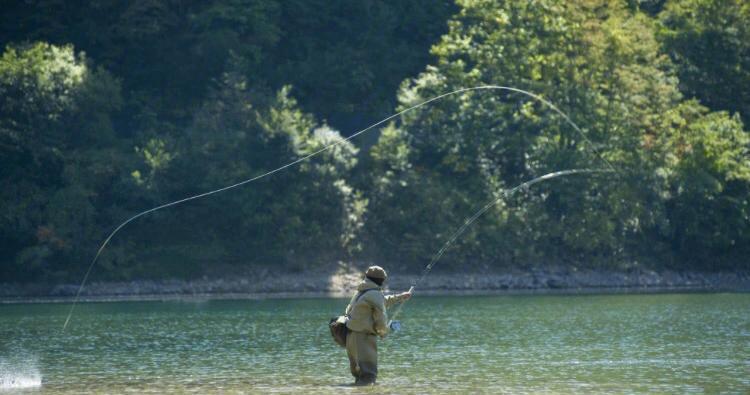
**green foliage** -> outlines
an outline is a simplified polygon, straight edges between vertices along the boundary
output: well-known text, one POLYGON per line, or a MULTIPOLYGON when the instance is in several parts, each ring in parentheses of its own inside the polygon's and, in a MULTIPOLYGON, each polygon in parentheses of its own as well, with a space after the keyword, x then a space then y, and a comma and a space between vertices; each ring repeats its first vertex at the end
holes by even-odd
POLYGON ((666 9, 658 16, 661 24, 660 37, 666 51, 678 66, 681 88, 687 96, 698 98, 701 103, 714 110, 724 110, 740 113, 746 125, 750 123, 750 3, 742 0, 676 0, 668 2, 666 9))
POLYGON ((668 0, 628 0, 627 2, 629 7, 634 10, 637 10, 645 12, 653 16, 657 15, 658 13, 662 11, 664 7, 668 0))
POLYGON ((139 185, 151 186, 158 171, 166 169, 175 156, 175 154, 167 150, 165 141, 157 138, 147 140, 145 148, 138 147, 134 148, 137 153, 142 155, 145 166, 149 169, 146 176, 143 176, 139 170, 134 170, 131 174, 135 182, 139 185))
MULTIPOLYGON (((287 87, 280 102, 273 99, 274 93, 292 82, 303 106, 350 130, 365 121, 390 111, 395 87, 406 75, 416 72, 430 56, 426 50, 444 29, 445 19, 453 8, 450 2, 286 2, 250 0, 226 1, 104 1, 82 4, 45 1, 8 3, 0 16, 0 45, 9 45, 2 62, 1 154, 0 179, 10 185, 1 195, 3 206, 2 233, 3 277, 26 280, 52 278, 61 273, 77 278, 104 233, 133 213, 187 193, 202 192, 276 166, 288 159, 303 156, 341 137, 325 126, 320 127, 291 101, 287 87), (63 223, 74 211, 71 200, 92 206, 95 214, 83 216, 87 222, 63 223), (39 260, 38 270, 11 262, 20 261, 39 260), (36 231, 43 227, 46 232, 67 236, 39 238, 36 231), (60 223, 51 224, 49 215, 58 208, 60 223), (51 270, 49 264, 60 264, 61 271, 51 270), (229 90, 227 83, 246 84, 229 90), (59 245, 48 240, 65 240, 59 245)), ((211 229, 210 222, 197 233, 207 238, 190 237, 181 232, 148 232, 169 215, 132 225, 132 234, 125 232, 103 258, 104 276, 125 278, 156 275, 155 260, 187 275, 201 275, 205 260, 258 261, 269 263, 327 259, 298 252, 319 241, 313 250, 331 257, 347 256, 362 248, 358 239, 367 205, 363 192, 351 186, 346 177, 356 162, 356 150, 344 143, 285 182, 301 184, 296 192, 281 190, 251 199, 248 203, 269 211, 256 216, 272 227, 258 226, 256 246, 264 251, 250 260, 234 230, 237 220, 211 229), (206 243, 206 248, 196 252, 189 243, 206 243), (287 206, 302 203, 309 209, 287 210, 287 206), (289 247, 298 235, 304 243, 289 247), (279 195, 289 193, 289 200, 277 200, 279 195), (291 230, 285 242, 281 231, 291 230), (309 213, 318 218, 307 223, 309 213)), ((174 227, 200 223, 214 215, 199 204, 189 221, 173 221, 174 227)), ((213 209, 222 209, 232 202, 221 201, 213 209)))
POLYGON ((351 132, 390 114, 395 104, 394 92, 404 78, 418 73, 429 60, 428 49, 446 29, 445 21, 455 10, 454 2, 443 0, 415 0, 409 1, 387 0, 290 0, 280 2, 280 39, 268 60, 269 69, 261 70, 275 86, 291 84, 303 109, 316 114, 344 132, 351 132))
POLYGON ((76 57, 71 46, 57 47, 41 43, 25 49, 8 47, 0 59, 0 93, 3 99, 0 122, 0 138, 6 150, 17 150, 23 147, 32 152, 35 144, 47 144, 62 141, 63 137, 49 132, 50 128, 55 126, 65 114, 71 111, 74 106, 74 95, 82 85, 87 70, 83 60, 76 57))
MULTIPOLYGON (((72 46, 54 46, 44 42, 22 47, 7 47, 0 61, 0 90, 2 97, 0 120, 0 181, 9 186, 0 197, 5 214, 0 220, 2 234, 12 235, 4 239, 0 248, 7 261, 2 270, 12 278, 25 280, 47 276, 57 277, 67 275, 65 266, 59 263, 79 258, 103 230, 97 223, 103 215, 93 207, 99 192, 112 184, 101 177, 108 174, 90 166, 89 155, 101 155, 104 146, 116 145, 112 133, 110 117, 120 106, 118 82, 103 70, 91 70, 82 54, 75 52, 72 46)), ((108 163, 117 162, 117 156, 107 156, 108 163)))
POLYGON ((200 260, 221 264, 284 264, 304 269, 315 263, 345 258, 349 247, 353 247, 364 209, 360 193, 352 189, 346 182, 349 172, 356 163, 357 150, 326 125, 318 125, 311 116, 300 111, 295 100, 288 96, 289 88, 282 89, 274 98, 259 96, 250 89, 246 80, 235 73, 227 73, 196 116, 176 154, 165 152, 163 144, 154 142, 142 150, 153 189, 171 198, 191 195, 255 176, 317 151, 330 144, 339 144, 313 160, 278 173, 272 183, 251 184, 228 194, 207 200, 194 209, 186 208, 176 215, 162 214, 166 229, 181 229, 164 235, 160 224, 145 238, 169 249, 171 245, 200 244, 206 246, 200 260))
POLYGON ((419 71, 429 59, 428 48, 445 30, 445 21, 455 9, 452 1, 418 0, 411 1, 387 0, 336 1, 322 0, 192 0, 176 2, 165 0, 143 0, 126 2, 111 0, 83 3, 43 0, 31 2, 15 2, 4 7, 0 19, 0 44, 37 40, 58 43, 72 43, 124 81, 128 89, 126 103, 133 116, 122 120, 131 129, 147 128, 154 119, 142 116, 150 112, 160 120, 183 128, 190 123, 192 114, 201 104, 213 81, 230 69, 235 61, 242 63, 242 72, 253 86, 264 86, 273 91, 291 83, 304 111, 315 113, 335 127, 348 132, 390 112, 395 102, 393 93, 402 79, 419 71))
POLYGON ((693 102, 687 102, 678 110, 684 114, 682 123, 668 139, 669 151, 667 166, 670 170, 667 205, 669 222, 669 239, 678 254, 677 259, 712 268, 722 268, 748 255, 750 243, 750 197, 750 137, 743 129, 738 116, 730 117, 725 113, 710 113, 704 108, 693 102))
POLYGON ((391 267, 420 270, 465 218, 515 185, 553 170, 614 165, 618 174, 561 178, 524 190, 494 207, 449 248, 441 265, 455 269, 546 265, 626 267, 641 265, 704 269, 747 268, 750 251, 750 141, 741 119, 748 120, 748 6, 742 2, 697 0, 561 1, 508 2, 499 0, 403 1, 98 1, 90 4, 45 0, 6 4, 0 22, 0 176, 0 281, 78 281, 101 240, 117 224, 142 210, 238 182, 324 150, 320 155, 233 191, 140 218, 118 234, 103 255, 94 280, 240 274, 262 265, 297 271, 328 266, 338 260, 384 261, 391 267), (482 84, 506 85, 529 90, 556 104, 583 128, 583 136, 547 107, 520 94, 478 90, 450 97, 407 114, 377 132, 348 143, 336 130, 351 131, 391 113, 448 91, 482 84))
POLYGON ((502 93, 468 93, 452 97, 405 116, 399 129, 386 129, 371 154, 381 170, 373 181, 379 194, 372 198, 372 215, 383 220, 373 235, 394 260, 401 257, 421 266, 447 237, 434 230, 455 229, 485 202, 497 198, 499 191, 553 170, 588 167, 606 167, 603 157, 621 171, 616 178, 565 179, 538 186, 492 211, 449 252, 446 260, 463 264, 469 261, 507 265, 569 262, 580 265, 647 263, 665 265, 683 263, 701 264, 692 247, 725 263, 731 253, 716 257, 712 237, 702 244, 690 244, 696 234, 705 237, 710 228, 729 236, 728 243, 737 243, 744 225, 731 232, 721 224, 740 225, 736 218, 746 218, 746 198, 739 194, 746 187, 747 147, 740 123, 722 114, 708 114, 693 103, 682 105, 671 61, 659 51, 653 20, 611 2, 592 1, 575 4, 553 1, 526 3, 464 1, 460 12, 449 22, 450 30, 432 50, 439 59, 416 79, 403 85, 399 94, 402 109, 441 93, 467 86, 494 84, 528 89, 557 104, 585 129, 585 139, 547 108, 524 97, 502 93), (743 185, 726 197, 736 202, 730 213, 713 206, 699 220, 674 207, 711 206, 712 197, 733 182, 743 185), (683 191, 698 179, 697 169, 712 173, 715 190, 699 189, 688 192, 690 203, 668 192, 676 188, 683 191), (400 235, 416 243, 395 245, 382 235, 400 235), (675 160, 677 147, 692 146, 691 156, 675 160), (423 202, 425 212, 413 211, 414 201, 423 202), (683 235, 684 228, 697 229, 688 238, 683 235), (400 159, 409 153, 409 165, 400 159), (394 210, 407 216, 389 216, 394 210))

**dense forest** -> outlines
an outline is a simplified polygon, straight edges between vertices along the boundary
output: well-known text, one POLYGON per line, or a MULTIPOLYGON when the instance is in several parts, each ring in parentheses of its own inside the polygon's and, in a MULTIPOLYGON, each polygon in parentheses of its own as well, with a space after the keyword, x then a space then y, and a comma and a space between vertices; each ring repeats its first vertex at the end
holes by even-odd
POLYGON ((338 141, 340 145, 299 165, 227 193, 169 208, 138 219, 116 236, 95 270, 96 279, 179 278, 246 273, 258 267, 297 271, 331 267, 340 262, 378 262, 402 271, 420 270, 466 218, 510 187, 555 170, 614 167, 617 172, 559 178, 522 190, 493 207, 447 251, 440 266, 447 270, 485 270, 524 269, 547 265, 623 269, 639 267, 713 271, 750 269, 750 133, 750 53, 750 4, 742 0, 536 0, 379 1, 265 0, 156 0, 77 2, 43 0, 5 2, 0 18, 0 264, 0 281, 78 281, 104 238, 122 221, 143 210, 259 175, 338 141), (424 106, 351 141, 342 140, 379 119, 445 92, 489 83, 528 90, 555 104, 582 128, 583 136, 550 108, 523 95, 494 91, 468 91, 424 106))

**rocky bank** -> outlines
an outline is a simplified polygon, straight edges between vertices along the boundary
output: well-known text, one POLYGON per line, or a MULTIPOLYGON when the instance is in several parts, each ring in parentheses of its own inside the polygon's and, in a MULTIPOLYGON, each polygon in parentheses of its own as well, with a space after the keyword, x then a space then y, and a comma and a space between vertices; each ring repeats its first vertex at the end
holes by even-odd
MULTIPOLYGON (((726 272, 713 273, 635 270, 625 272, 592 270, 534 270, 526 272, 487 273, 473 274, 454 274, 434 273, 427 276, 418 285, 416 292, 426 294, 543 293, 694 291, 750 291, 750 273, 726 272)), ((86 285, 81 292, 81 300, 131 300, 194 297, 236 298, 251 297, 301 297, 344 296, 350 294, 361 277, 361 272, 350 270, 339 270, 333 274, 317 273, 278 274, 263 272, 254 277, 206 278, 195 280, 148 280, 125 282, 94 282, 86 285)), ((20 301, 66 301, 74 297, 78 288, 78 284, 0 284, 0 299, 7 302, 20 301)), ((418 279, 418 275, 392 273, 387 286, 393 290, 405 290, 418 279)))

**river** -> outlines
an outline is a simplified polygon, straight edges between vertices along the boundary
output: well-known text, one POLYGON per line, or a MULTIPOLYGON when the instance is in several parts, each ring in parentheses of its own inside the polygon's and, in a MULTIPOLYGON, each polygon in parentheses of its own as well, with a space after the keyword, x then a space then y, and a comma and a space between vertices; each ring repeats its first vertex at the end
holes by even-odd
POLYGON ((328 319, 344 310, 346 299, 290 299, 88 303, 79 305, 66 332, 61 331, 69 304, 0 304, 0 392, 59 394, 102 393, 354 393, 547 393, 551 394, 610 393, 750 393, 750 293, 696 294, 455 296, 416 297, 401 312, 403 329, 380 342, 380 374, 376 388, 351 388, 345 351, 334 344, 327 329, 328 319))

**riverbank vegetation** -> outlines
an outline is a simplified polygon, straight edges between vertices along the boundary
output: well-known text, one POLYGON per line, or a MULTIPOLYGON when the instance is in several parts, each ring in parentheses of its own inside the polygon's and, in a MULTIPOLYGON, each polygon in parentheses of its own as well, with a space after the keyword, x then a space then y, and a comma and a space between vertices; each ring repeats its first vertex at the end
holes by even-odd
POLYGON ((80 5, 52 1, 14 2, 0 15, 0 183, 0 282, 78 281, 105 236, 122 221, 145 209, 262 174, 340 140, 393 112, 454 89, 491 84, 530 90, 555 104, 581 126, 584 137, 546 106, 520 95, 495 91, 474 91, 448 97, 296 166, 242 188, 145 216, 123 230, 104 253, 94 275, 99 279, 124 280, 248 273, 262 267, 301 272, 343 262, 376 261, 402 271, 419 271, 464 220, 507 188, 554 170, 615 167, 616 173, 560 178, 520 192, 491 209, 446 252, 441 267, 454 270, 521 269, 544 265, 616 269, 637 267, 709 271, 750 269, 750 88, 750 6, 741 0, 599 1, 378 1, 111 1, 80 5))

